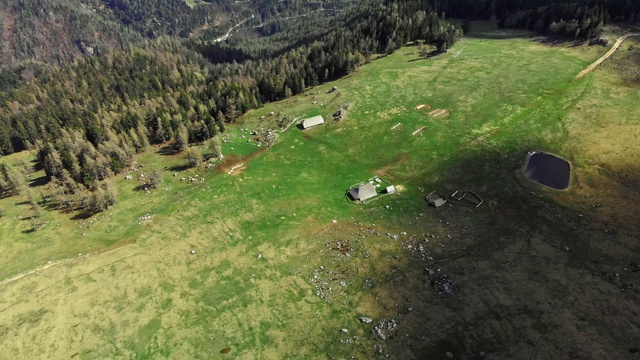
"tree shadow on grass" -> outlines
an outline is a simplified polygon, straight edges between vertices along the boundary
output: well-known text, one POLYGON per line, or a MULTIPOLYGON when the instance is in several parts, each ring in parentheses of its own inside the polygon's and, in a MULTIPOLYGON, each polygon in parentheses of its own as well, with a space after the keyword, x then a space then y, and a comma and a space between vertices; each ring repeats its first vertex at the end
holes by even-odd
POLYGON ((36 158, 36 159, 31 160, 31 162, 35 171, 39 171, 44 169, 44 165, 36 158))
POLYGON ((179 151, 177 151, 173 145, 166 145, 158 149, 156 153, 161 155, 168 156, 174 155, 179 153, 179 151))
POLYGON ((3 191, 1 192, 0 193, 0 199, 4 199, 9 198, 15 195, 10 191, 3 191))
POLYGON ((185 171, 191 168, 192 167, 186 164, 182 164, 184 165, 175 165, 165 168, 169 171, 174 172, 180 172, 185 171))
POLYGON ((49 178, 45 175, 40 177, 32 179, 31 179, 29 183, 29 187, 33 187, 31 188, 43 186, 49 183, 49 178))
POLYGON ((488 40, 503 40, 520 39, 524 39, 531 38, 534 34, 528 31, 520 30, 512 30, 510 29, 502 31, 497 30, 493 31, 477 32, 471 32, 464 36, 470 38, 488 40))
POLYGON ((152 187, 146 183, 144 184, 139 185, 134 188, 134 191, 141 192, 146 192, 152 190, 152 187))
POLYGON ((420 56, 417 58, 413 58, 415 59, 408 60, 408 62, 414 62, 419 61, 428 60, 443 54, 443 53, 437 50, 433 50, 426 54, 426 56, 420 56))
POLYGON ((73 220, 85 220, 97 214, 97 212, 88 210, 81 210, 83 211, 79 211, 79 212, 70 218, 73 220))

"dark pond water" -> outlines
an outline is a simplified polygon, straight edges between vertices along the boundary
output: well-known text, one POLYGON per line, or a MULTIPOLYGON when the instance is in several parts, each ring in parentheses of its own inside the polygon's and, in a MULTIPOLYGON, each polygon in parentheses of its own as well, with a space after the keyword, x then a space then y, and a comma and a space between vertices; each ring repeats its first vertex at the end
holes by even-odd
POLYGON ((535 152, 528 155, 524 173, 528 179, 549 187, 560 190, 566 189, 569 185, 570 175, 571 171, 570 164, 565 160, 556 156, 542 152, 535 152))

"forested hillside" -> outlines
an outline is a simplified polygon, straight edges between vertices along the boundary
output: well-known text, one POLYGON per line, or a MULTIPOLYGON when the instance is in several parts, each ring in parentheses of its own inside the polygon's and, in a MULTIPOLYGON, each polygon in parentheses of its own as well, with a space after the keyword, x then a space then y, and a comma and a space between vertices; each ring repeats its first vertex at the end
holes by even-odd
MULTIPOLYGON (((163 35, 184 38, 196 35, 205 39, 212 39, 226 32, 231 25, 254 14, 259 21, 280 17, 289 17, 307 13, 319 6, 298 1, 284 2, 275 1, 237 2, 231 0, 201 1, 194 7, 190 7, 182 0, 25 0, 15 1, 1 0, 0 5, 0 57, 4 66, 26 61, 37 61, 55 65, 68 64, 82 55, 99 55, 114 49, 122 49, 139 44, 145 38, 153 39, 163 35)), ((325 3, 328 8, 341 8, 350 2, 336 0, 325 3)))
POLYGON ((182 0, 107 0, 103 3, 123 24, 150 38, 165 35, 184 37, 188 37, 195 29, 228 17, 233 17, 234 8, 233 1, 206 1, 202 5, 191 8, 182 0))
POLYGON ((70 63, 83 55, 97 55, 105 53, 110 49, 123 49, 135 44, 139 44, 142 39, 141 35, 102 11, 98 1, 90 2, 82 2, 78 0, 29 0, 13 1, 1 0, 0 5, 0 59, 4 67, 25 61, 33 61, 59 65, 70 63))

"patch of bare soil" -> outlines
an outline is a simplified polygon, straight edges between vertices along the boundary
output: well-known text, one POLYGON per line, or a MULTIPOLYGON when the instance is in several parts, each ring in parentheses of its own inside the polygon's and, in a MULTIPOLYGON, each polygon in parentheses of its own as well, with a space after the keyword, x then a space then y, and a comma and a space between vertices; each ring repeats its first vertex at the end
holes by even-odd
POLYGON ((218 174, 225 173, 230 173, 236 175, 243 171, 247 168, 246 163, 256 158, 268 150, 268 147, 263 147, 258 150, 246 156, 240 157, 232 154, 225 157, 224 161, 220 165, 216 167, 218 174))

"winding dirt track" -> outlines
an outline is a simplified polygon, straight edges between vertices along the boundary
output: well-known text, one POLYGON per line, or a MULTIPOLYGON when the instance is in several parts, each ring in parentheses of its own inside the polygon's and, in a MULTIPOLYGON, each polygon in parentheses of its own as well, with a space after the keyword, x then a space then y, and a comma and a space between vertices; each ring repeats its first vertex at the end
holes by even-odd
POLYGON ((626 34, 618 39, 611 49, 599 59, 580 72, 576 77, 576 79, 579 79, 593 70, 599 65, 612 55, 628 37, 632 36, 636 36, 640 34, 626 34))
POLYGON ((22 273, 15 276, 11 278, 6 279, 0 282, 0 287, 18 280, 22 278, 44 270, 51 267, 63 265, 72 263, 76 261, 76 259, 67 259, 63 260, 48 263, 48 264, 41 266, 27 272, 22 273))
POLYGON ((236 24, 229 29, 226 34, 218 38, 213 40, 212 42, 215 43, 226 40, 231 34, 232 31, 239 26, 252 19, 255 18, 255 15, 252 15, 252 16, 236 24))

